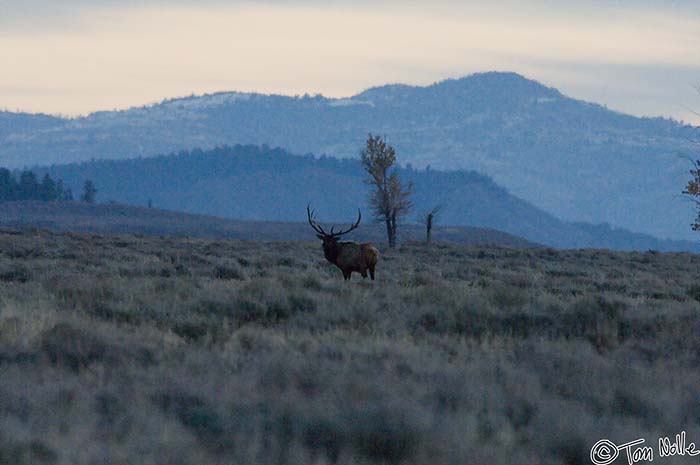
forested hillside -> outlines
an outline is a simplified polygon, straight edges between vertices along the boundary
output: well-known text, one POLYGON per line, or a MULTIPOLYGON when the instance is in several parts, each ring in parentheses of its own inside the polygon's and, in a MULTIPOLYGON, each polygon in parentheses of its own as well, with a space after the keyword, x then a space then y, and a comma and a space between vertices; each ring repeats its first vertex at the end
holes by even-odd
MULTIPOLYGON (((293 155, 281 149, 251 146, 220 147, 210 151, 196 150, 175 155, 138 159, 87 162, 79 164, 63 165, 37 170, 62 179, 76 191, 87 179, 94 180, 98 190, 98 200, 104 202, 112 201, 143 206, 150 204, 159 208, 248 220, 287 221, 305 221, 305 207, 312 202, 321 220, 343 222, 354 219, 358 208, 362 208, 367 222, 367 188, 363 182, 364 174, 357 160, 293 155)), ((443 206, 440 224, 474 226, 497 229, 537 243, 560 247, 585 247, 623 249, 695 250, 697 245, 685 242, 661 241, 648 236, 612 229, 606 225, 571 224, 559 220, 510 194, 487 177, 468 171, 445 172, 429 169, 403 168, 400 173, 403 178, 414 183, 414 211, 407 222, 417 222, 420 214, 438 205, 443 206)))
POLYGON ((65 187, 62 180, 55 180, 46 173, 40 181, 34 172, 27 170, 18 173, 14 173, 5 168, 0 168, 0 202, 38 200, 38 201, 71 200, 74 198, 70 188, 65 187))

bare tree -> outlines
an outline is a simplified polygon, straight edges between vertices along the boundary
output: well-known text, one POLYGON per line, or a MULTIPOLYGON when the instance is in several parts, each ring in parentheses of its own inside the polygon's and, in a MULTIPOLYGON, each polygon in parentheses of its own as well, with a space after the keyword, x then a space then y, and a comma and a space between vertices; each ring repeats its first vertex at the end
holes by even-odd
POLYGON ((443 207, 439 205, 423 215, 422 220, 426 227, 426 244, 430 244, 432 239, 432 230, 435 223, 443 207))
MULTIPOLYGON (((700 160, 694 160, 688 156, 688 158, 694 167, 689 170, 691 177, 687 184, 685 190, 681 192, 684 196, 696 204, 696 217, 693 223, 691 224, 692 230, 696 231, 700 230, 700 160)), ((700 113, 697 112, 688 108, 693 114, 700 116, 700 113)), ((697 92, 700 93, 700 85, 694 86, 697 92)))
POLYGON ((389 245, 392 249, 396 244, 398 220, 402 216, 408 213, 412 207, 410 199, 412 192, 412 184, 403 185, 395 168, 396 156, 394 148, 386 143, 385 138, 369 134, 366 146, 362 153, 362 166, 370 176, 365 182, 373 187, 370 197, 370 205, 377 219, 385 223, 389 245))
POLYGON ((690 225, 694 231, 700 230, 700 200, 697 199, 700 198, 700 160, 694 161, 691 160, 693 164, 693 169, 690 170, 691 178, 688 182, 685 189, 682 193, 689 199, 695 203, 697 207, 697 213, 694 222, 690 225))

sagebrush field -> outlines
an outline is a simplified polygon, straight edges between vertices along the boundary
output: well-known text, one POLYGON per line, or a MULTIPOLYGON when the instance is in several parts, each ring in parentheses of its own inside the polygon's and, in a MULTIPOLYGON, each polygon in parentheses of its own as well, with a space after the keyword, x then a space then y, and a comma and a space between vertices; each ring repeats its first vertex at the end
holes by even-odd
POLYGON ((375 283, 354 275, 349 283, 323 259, 319 243, 273 243, 5 231, 0 234, 0 464, 368 464, 586 464, 592 444, 604 437, 619 443, 687 431, 690 438, 700 439, 700 284, 697 280, 700 257, 692 254, 626 253, 438 245, 407 245, 391 252, 383 249, 375 283))

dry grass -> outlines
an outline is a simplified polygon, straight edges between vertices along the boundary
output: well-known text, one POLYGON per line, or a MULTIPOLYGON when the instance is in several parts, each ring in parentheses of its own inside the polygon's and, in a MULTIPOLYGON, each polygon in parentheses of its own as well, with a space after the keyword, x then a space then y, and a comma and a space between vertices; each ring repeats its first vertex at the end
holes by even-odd
POLYGON ((591 444, 605 436, 617 441, 674 434, 684 428, 691 436, 700 434, 700 317, 700 292, 696 280, 700 257, 688 254, 630 253, 595 251, 514 250, 482 247, 407 246, 394 253, 384 251, 376 280, 343 282, 339 271, 323 261, 319 244, 212 241, 167 238, 113 237, 38 232, 0 235, 0 464, 368 464, 585 464, 591 444))

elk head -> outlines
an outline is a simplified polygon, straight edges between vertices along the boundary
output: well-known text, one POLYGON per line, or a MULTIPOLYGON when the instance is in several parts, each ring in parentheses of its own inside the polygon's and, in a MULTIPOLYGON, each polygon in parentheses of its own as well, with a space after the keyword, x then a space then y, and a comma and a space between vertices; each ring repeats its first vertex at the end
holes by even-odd
POLYGON ((336 232, 332 226, 330 232, 326 232, 319 223, 315 219, 314 213, 309 204, 307 207, 307 214, 309 225, 317 232, 317 237, 323 241, 323 249, 327 259, 333 261, 340 237, 350 232, 359 227, 361 220, 361 212, 358 208, 358 217, 355 223, 351 224, 350 228, 336 232))

